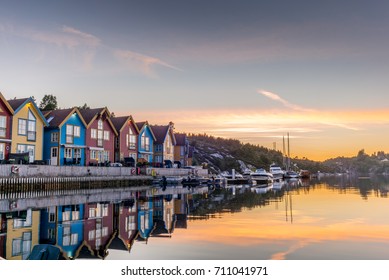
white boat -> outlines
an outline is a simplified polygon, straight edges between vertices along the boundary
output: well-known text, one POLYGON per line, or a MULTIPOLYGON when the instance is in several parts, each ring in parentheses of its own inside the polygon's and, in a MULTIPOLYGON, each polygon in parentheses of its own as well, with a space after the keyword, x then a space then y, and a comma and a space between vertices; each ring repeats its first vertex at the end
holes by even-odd
POLYGON ((284 175, 284 178, 288 179, 295 178, 299 178, 300 176, 297 172, 291 171, 286 171, 284 175))
POLYGON ((271 185, 267 185, 263 187, 253 187, 252 186, 251 191, 256 193, 259 194, 263 194, 268 192, 272 190, 273 189, 273 185, 269 184, 271 185))
MULTIPOLYGON (((228 172, 229 171, 224 171, 220 173, 220 177, 221 176, 227 179, 233 179, 234 176, 233 174, 228 172)), ((236 179, 243 179, 243 175, 237 172, 235 172, 235 180, 236 179)))
POLYGON ((257 169, 253 172, 250 175, 250 179, 253 181, 255 181, 257 185, 267 184, 271 184, 273 181, 273 175, 262 168, 258 168, 260 169, 257 169))
POLYGON ((271 164, 273 165, 270 165, 270 169, 269 170, 270 172, 273 176, 273 180, 279 180, 283 179, 284 175, 284 171, 281 168, 281 167, 275 164, 271 164))

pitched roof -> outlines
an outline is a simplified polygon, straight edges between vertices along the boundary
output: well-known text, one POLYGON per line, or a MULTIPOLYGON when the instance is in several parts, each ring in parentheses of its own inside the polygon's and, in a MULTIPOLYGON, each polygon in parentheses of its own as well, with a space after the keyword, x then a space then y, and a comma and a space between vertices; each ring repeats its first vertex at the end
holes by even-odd
POLYGON ((142 122, 136 122, 136 125, 138 129, 139 134, 140 132, 146 124, 147 125, 149 125, 148 126, 155 142, 156 138, 156 137, 153 130, 149 124, 148 123, 148 121, 144 121, 142 122))
POLYGON ((163 144, 168 133, 171 132, 172 140, 174 146, 176 143, 175 135, 174 134, 172 128, 173 127, 169 124, 170 125, 151 125, 151 128, 156 138, 155 144, 163 144))
POLYGON ((9 105, 11 106, 14 111, 14 113, 17 113, 25 104, 30 103, 31 103, 36 110, 39 116, 44 124, 44 126, 47 126, 48 124, 45 117, 44 116, 39 108, 36 104, 32 97, 28 97, 30 98, 14 99, 8 100, 9 105))
POLYGON ((0 100, 2 100, 4 104, 11 114, 15 113, 14 112, 13 108, 11 107, 9 103, 4 97, 0 91, 0 100))
POLYGON ((167 134, 169 130, 169 125, 164 125, 166 126, 160 125, 151 125, 152 130, 156 138, 155 144, 163 144, 165 140, 167 134))
POLYGON ((80 109, 79 111, 86 124, 87 129, 90 125, 98 116, 103 114, 104 113, 108 114, 107 115, 107 120, 116 136, 118 135, 118 132, 115 127, 111 120, 111 115, 109 111, 105 106, 104 108, 84 109, 80 109))
POLYGON ((8 100, 8 102, 14 111, 15 111, 29 99, 30 98, 24 98, 20 99, 14 99, 8 100))
POLYGON ((113 124, 114 125, 116 130, 119 132, 124 126, 128 120, 129 120, 130 116, 122 116, 120 117, 112 117, 111 120, 113 124))
POLYGON ((87 126, 78 109, 74 107, 75 108, 64 109, 60 109, 48 111, 46 112, 45 116, 49 124, 49 127, 57 127, 62 126, 62 125, 73 113, 77 113, 80 119, 86 127, 87 126))
POLYGON ((69 115, 73 110, 72 107, 71 109, 67 109, 53 110, 45 114, 44 114, 49 124, 49 127, 58 127, 69 115))
POLYGON ((176 145, 180 146, 184 146, 186 145, 186 141, 187 137, 185 133, 175 133, 176 145))
POLYGON ((148 121, 143 121, 145 122, 136 122, 136 127, 137 125, 139 132, 147 122, 148 121))
MULTIPOLYGON (((102 113, 106 108, 95 108, 93 109, 81 109, 79 110, 87 125, 89 125, 97 116, 97 115, 102 113)), ((107 112, 109 116, 109 112, 107 110, 107 112)))

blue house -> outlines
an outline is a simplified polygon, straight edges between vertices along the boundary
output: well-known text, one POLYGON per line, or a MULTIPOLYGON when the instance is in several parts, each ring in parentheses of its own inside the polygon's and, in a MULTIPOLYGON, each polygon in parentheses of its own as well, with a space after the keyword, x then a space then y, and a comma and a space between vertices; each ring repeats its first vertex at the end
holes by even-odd
POLYGON ((138 238, 142 240, 147 240, 150 236, 153 230, 154 230, 153 209, 153 201, 152 197, 147 197, 142 199, 143 201, 139 203, 138 204, 138 229, 139 233, 138 238))
POLYGON ((147 121, 143 122, 137 122, 136 124, 138 128, 139 132, 138 147, 138 162, 140 163, 145 162, 152 163, 153 161, 153 151, 154 141, 156 141, 156 138, 150 126, 147 121))
POLYGON ((79 111, 76 107, 69 109, 62 109, 45 112, 45 117, 49 125, 44 129, 44 159, 52 165, 85 165, 85 157, 86 139, 85 135, 86 131, 86 124, 79 111))
POLYGON ((75 258, 76 255, 79 248, 83 243, 84 235, 84 204, 74 205, 59 206, 57 209, 57 215, 58 219, 57 228, 57 244, 65 254, 67 258, 71 259, 75 258))

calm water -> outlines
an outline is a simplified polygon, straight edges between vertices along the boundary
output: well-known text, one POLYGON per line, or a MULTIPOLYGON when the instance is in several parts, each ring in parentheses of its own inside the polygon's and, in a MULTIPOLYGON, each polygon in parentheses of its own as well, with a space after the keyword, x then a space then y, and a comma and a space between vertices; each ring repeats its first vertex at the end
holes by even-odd
POLYGON ((229 186, 222 189, 169 187, 165 190, 158 188, 121 189, 92 193, 70 193, 65 196, 53 195, 49 197, 15 198, 0 198, 0 256, 7 259, 25 259, 34 245, 40 243, 56 244, 68 258, 96 258, 113 260, 140 259, 293 259, 301 260, 310 259, 328 260, 337 259, 389 259, 389 202, 388 198, 389 180, 384 178, 376 178, 360 180, 342 176, 317 180, 282 182, 269 188, 251 188, 247 186, 229 186))

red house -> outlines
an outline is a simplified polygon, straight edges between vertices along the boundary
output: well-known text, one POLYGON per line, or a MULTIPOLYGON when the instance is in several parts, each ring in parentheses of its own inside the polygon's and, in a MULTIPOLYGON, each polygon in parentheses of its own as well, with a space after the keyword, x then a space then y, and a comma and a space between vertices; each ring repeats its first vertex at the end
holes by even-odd
POLYGON ((120 117, 116 117, 110 118, 118 134, 116 138, 115 149, 115 162, 121 162, 128 166, 135 166, 137 161, 138 147, 138 139, 139 131, 132 117, 133 116, 124 116, 120 117))
POLYGON ((86 136, 86 166, 90 165, 94 166, 101 165, 105 165, 109 163, 114 161, 115 138, 118 134, 111 120, 111 114, 105 106, 104 108, 88 109, 81 109, 80 112, 87 125, 86 136))
POLYGON ((103 202, 101 203, 91 203, 85 205, 84 230, 84 243, 87 247, 93 256, 103 259, 108 255, 108 247, 111 242, 115 236, 116 233, 113 227, 113 204, 103 202))
POLYGON ((9 153, 11 149, 11 142, 12 118, 14 111, 2 94, 0 93, 0 162, 6 160, 8 160, 9 156, 9 153))

